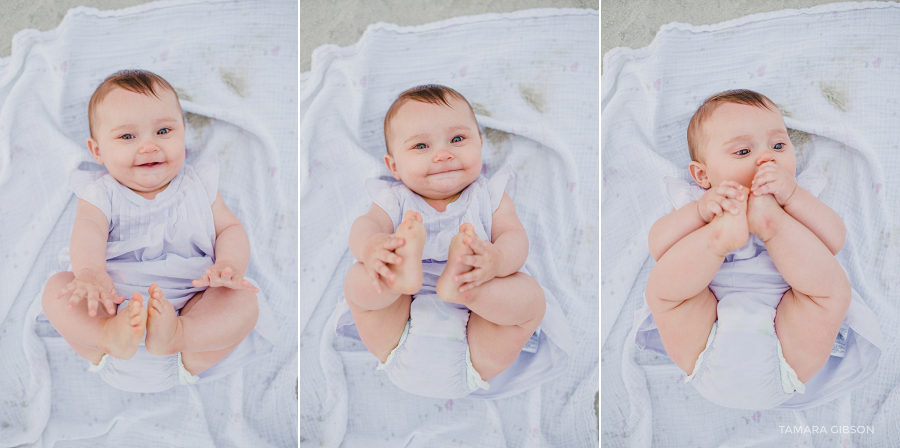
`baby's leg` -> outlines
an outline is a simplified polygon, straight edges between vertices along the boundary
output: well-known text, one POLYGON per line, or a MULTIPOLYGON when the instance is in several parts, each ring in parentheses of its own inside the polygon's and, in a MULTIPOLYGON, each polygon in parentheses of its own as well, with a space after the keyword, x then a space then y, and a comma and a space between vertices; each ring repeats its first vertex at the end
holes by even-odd
POLYGON ((73 349, 81 356, 95 364, 99 363, 104 353, 119 359, 129 359, 134 356, 144 335, 147 312, 138 293, 133 297, 128 306, 116 315, 109 315, 103 306, 97 307, 97 316, 91 317, 88 313, 87 300, 83 300, 70 310, 66 309, 69 295, 56 298, 56 293, 75 278, 71 272, 59 272, 49 279, 42 294, 42 304, 43 310, 53 326, 73 349))
MULTIPOLYGON (((382 362, 385 362, 391 351, 397 346, 409 317, 411 298, 410 294, 401 294, 386 288, 379 294, 373 286, 363 264, 357 261, 349 270, 344 282, 344 295, 346 299, 361 339, 366 348, 382 362)), ((417 261, 421 265, 420 257, 417 261)))
POLYGON ((193 296, 185 305, 177 317, 171 304, 163 295, 161 290, 154 283, 149 290, 151 296, 148 302, 149 312, 145 345, 148 352, 154 355, 168 355, 182 353, 182 361, 187 371, 194 375, 207 370, 231 352, 255 327, 259 311, 256 294, 249 290, 236 290, 223 287, 214 287, 193 296))
POLYGON ((461 282, 454 280, 455 276, 469 271, 473 268, 458 261, 458 257, 473 254, 472 250, 464 241, 464 237, 476 238, 472 223, 463 223, 452 240, 448 252, 448 260, 436 285, 436 293, 442 300, 465 305, 472 311, 467 326, 467 335, 472 364, 484 381, 488 381, 504 371, 515 361, 524 346, 542 320, 546 304, 544 294, 540 286, 532 277, 520 272, 504 277, 496 277, 470 290, 460 293, 461 282))
POLYGON ((751 195, 747 217, 751 231, 763 240, 768 251, 779 272, 792 289, 785 293, 776 310, 775 327, 786 361, 796 372, 799 380, 805 383, 827 362, 836 337, 851 302, 851 289, 846 274, 831 252, 818 237, 781 208, 771 194, 756 196, 751 195))
POLYGON ((421 258, 423 253, 426 235, 421 215, 414 211, 408 211, 394 234, 405 239, 405 243, 394 252, 403 259, 401 265, 388 265, 397 278, 391 283, 385 282, 383 290, 380 294, 374 288, 363 264, 358 262, 353 265, 345 278, 344 294, 354 319, 359 335, 366 348, 382 362, 385 362, 390 353, 397 345, 408 320, 411 296, 422 288, 423 275, 421 258))
POLYGON ((677 366, 687 373, 692 373, 696 361, 705 346, 714 322, 717 318, 717 300, 708 286, 721 266, 727 253, 743 246, 749 237, 746 213, 748 202, 733 200, 740 210, 738 216, 727 212, 713 219, 710 223, 687 235, 672 246, 659 260, 650 272, 645 293, 647 301, 667 353, 677 366))
POLYGON ((542 320, 545 312, 546 302, 542 289, 536 280, 520 271, 506 277, 497 277, 469 291, 460 294, 461 300, 471 311, 467 327, 467 335, 472 365, 484 381, 488 381, 504 371, 516 360, 522 349, 542 320))

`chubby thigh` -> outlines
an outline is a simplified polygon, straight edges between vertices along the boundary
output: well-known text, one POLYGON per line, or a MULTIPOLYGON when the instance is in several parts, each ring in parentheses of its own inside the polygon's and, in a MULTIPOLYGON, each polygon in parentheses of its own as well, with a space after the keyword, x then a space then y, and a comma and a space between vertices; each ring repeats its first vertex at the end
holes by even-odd
POLYGON ((831 354, 838 333, 849 306, 850 299, 849 294, 845 301, 824 299, 817 300, 794 289, 789 289, 784 295, 777 307, 775 319, 775 330, 781 343, 785 360, 793 368, 801 382, 806 383, 826 364, 831 354))
POLYGON ((682 371, 689 375, 693 372, 694 366, 700 354, 705 348, 713 325, 717 319, 717 300, 710 288, 704 288, 698 295, 679 303, 662 299, 647 297, 648 304, 659 332, 660 338, 668 355, 682 371))

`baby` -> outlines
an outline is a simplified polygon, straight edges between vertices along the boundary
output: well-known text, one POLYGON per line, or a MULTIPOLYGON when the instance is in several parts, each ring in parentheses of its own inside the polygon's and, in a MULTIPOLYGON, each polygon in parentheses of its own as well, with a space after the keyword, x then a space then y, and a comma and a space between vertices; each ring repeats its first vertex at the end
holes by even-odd
POLYGON ((223 376, 271 348, 271 339, 255 329, 260 309, 256 300, 259 289, 243 277, 249 262, 250 249, 246 231, 217 191, 217 165, 208 163, 195 169, 185 163, 185 122, 176 92, 162 77, 146 71, 128 70, 112 74, 94 91, 89 104, 90 137, 87 142, 90 153, 108 171, 74 172, 70 184, 79 198, 70 247, 60 255, 66 271, 54 274, 47 282, 42 295, 43 312, 52 325, 77 353, 92 363, 91 369, 113 387, 127 391, 154 392, 189 383, 223 376), (141 293, 149 294, 145 307, 141 293))
POLYGON ((528 239, 509 195, 504 190, 513 173, 504 168, 490 180, 481 177, 483 140, 471 106, 461 94, 445 86, 425 85, 404 91, 385 114, 384 130, 387 153, 383 159, 389 171, 399 182, 371 181, 366 185, 374 202, 367 213, 354 221, 349 238, 349 248, 358 261, 347 272, 337 327, 338 334, 359 338, 397 387, 418 395, 443 398, 471 396, 498 398, 519 392, 562 372, 567 358, 558 336, 567 330, 556 301, 523 268, 528 252, 528 239))
POLYGON ((860 300, 835 256, 844 244, 845 228, 838 214, 816 198, 825 181, 821 171, 809 170, 796 179, 796 155, 778 107, 768 98, 753 91, 737 90, 715 94, 702 104, 689 123, 690 174, 696 184, 668 178, 668 193, 677 210, 659 219, 650 229, 649 246, 655 261, 645 291, 646 306, 637 316, 637 345, 668 355, 704 397, 723 406, 747 409, 789 408, 800 409, 820 404, 854 388, 873 374, 880 352, 881 335, 873 313, 860 300))

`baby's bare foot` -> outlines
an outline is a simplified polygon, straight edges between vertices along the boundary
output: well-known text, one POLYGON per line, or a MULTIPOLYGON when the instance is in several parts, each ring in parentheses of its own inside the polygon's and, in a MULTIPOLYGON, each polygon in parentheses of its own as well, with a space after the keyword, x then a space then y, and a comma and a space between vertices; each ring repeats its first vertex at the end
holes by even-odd
POLYGON ((457 260, 459 257, 474 254, 471 248, 464 241, 465 237, 475 238, 474 228, 472 224, 467 222, 461 225, 458 232, 451 241, 449 249, 447 262, 443 271, 436 284, 436 293, 442 300, 450 302, 458 302, 460 294, 459 289, 463 282, 454 280, 454 277, 466 273, 474 268, 457 260))
POLYGON ((144 336, 147 319, 147 310, 142 303, 142 296, 138 293, 134 293, 128 305, 112 317, 104 321, 102 330, 105 343, 104 352, 113 357, 124 360, 132 358, 136 352, 144 336))
POLYGON ((748 202, 746 198, 748 193, 746 191, 744 200, 731 199, 738 207, 739 213, 734 216, 731 212, 725 211, 719 216, 715 216, 708 225, 713 230, 710 245, 711 250, 716 254, 723 257, 732 251, 743 247, 749 239, 749 233, 747 217, 748 202))
POLYGON ((425 242, 426 232, 422 222, 422 215, 412 210, 407 210, 403 220, 395 232, 396 236, 405 240, 404 245, 396 249, 395 253, 403 259, 399 265, 389 264, 389 269, 397 276, 389 286, 392 291, 402 294, 415 294, 421 289, 423 280, 422 257, 425 242))
POLYGON ((171 303, 166 299, 158 286, 154 284, 149 288, 150 297, 148 301, 147 335, 145 343, 145 347, 150 354, 158 356, 174 354, 180 351, 177 342, 180 331, 180 321, 171 303))
POLYGON ((785 213, 772 194, 763 194, 759 196, 751 194, 748 201, 747 216, 749 231, 765 242, 772 238, 777 231, 777 225, 780 215, 785 213))

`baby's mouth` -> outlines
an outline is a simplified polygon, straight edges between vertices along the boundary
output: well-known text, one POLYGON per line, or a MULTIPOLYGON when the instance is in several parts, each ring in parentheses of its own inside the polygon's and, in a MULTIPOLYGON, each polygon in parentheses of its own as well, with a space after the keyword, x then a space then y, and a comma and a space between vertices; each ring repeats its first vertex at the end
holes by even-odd
POLYGON ((431 173, 431 175, 435 175, 448 173, 452 172, 459 171, 459 169, 446 169, 444 170, 443 170, 431 173))
POLYGON ((146 168, 154 167, 158 165, 162 164, 162 162, 148 162, 150 163, 146 163, 137 165, 135 166, 146 168))

